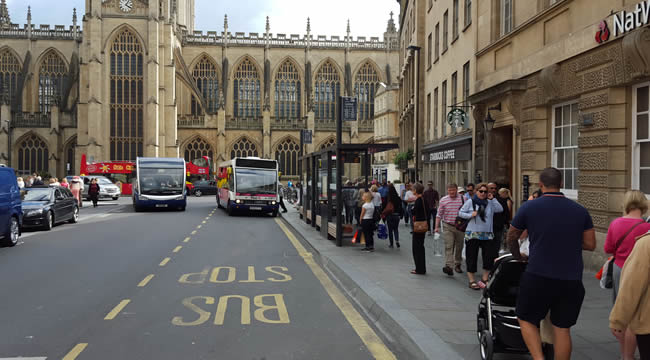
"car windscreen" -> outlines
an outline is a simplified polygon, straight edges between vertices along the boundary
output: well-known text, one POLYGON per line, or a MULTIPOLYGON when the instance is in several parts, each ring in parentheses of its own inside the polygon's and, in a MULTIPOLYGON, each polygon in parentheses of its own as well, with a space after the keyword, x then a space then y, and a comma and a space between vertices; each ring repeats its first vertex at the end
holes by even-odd
POLYGON ((154 195, 171 195, 182 194, 184 189, 184 169, 180 168, 140 168, 139 173, 140 192, 143 194, 154 195))
POLYGON ((236 192, 243 194, 270 194, 275 195, 277 192, 277 174, 276 170, 256 169, 238 168, 236 171, 236 192))
POLYGON ((51 192, 49 188, 25 188, 24 190, 23 201, 50 201, 51 196, 51 192))
POLYGON ((109 179, 102 177, 98 177, 97 180, 98 184, 102 185, 106 185, 113 184, 109 179))

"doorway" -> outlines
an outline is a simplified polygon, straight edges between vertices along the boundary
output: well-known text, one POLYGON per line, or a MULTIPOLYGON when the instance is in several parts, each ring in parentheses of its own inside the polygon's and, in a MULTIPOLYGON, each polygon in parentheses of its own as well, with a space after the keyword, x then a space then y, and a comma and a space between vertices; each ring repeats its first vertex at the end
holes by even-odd
POLYGON ((482 179, 487 182, 495 182, 499 188, 505 187, 513 191, 512 187, 513 181, 512 177, 513 171, 513 131, 512 126, 497 127, 488 133, 489 142, 488 165, 488 178, 482 179))

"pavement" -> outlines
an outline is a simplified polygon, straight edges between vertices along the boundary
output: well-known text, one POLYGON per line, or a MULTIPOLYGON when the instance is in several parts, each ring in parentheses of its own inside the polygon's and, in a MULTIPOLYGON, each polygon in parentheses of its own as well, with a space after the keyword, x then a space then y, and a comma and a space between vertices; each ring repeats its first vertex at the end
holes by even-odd
POLYGON ((168 211, 134 213, 127 198, 112 202, 101 202, 98 208, 83 206, 79 223, 58 225, 51 231, 35 231, 24 234, 19 246, 0 249, 0 360, 23 358, 77 360, 150 359, 251 359, 256 360, 313 359, 350 359, 355 360, 404 358, 387 347, 377 331, 361 315, 312 258, 312 254, 287 228, 281 219, 268 216, 229 216, 222 210, 217 210, 214 197, 190 198, 186 212, 168 211))
MULTIPOLYGON (((375 252, 369 253, 358 251, 363 246, 352 244, 346 240, 343 247, 336 247, 334 241, 325 239, 316 230, 299 218, 299 212, 292 206, 288 206, 289 212, 281 215, 312 247, 322 265, 339 280, 341 285, 356 301, 373 323, 385 333, 391 347, 405 349, 405 359, 481 359, 476 332, 476 320, 477 308, 481 294, 477 291, 469 289, 466 274, 456 274, 452 277, 442 273, 443 257, 434 255, 434 237, 428 235, 425 240, 427 272, 425 276, 409 274, 413 267, 410 229, 400 222, 400 248, 388 248, 388 240, 375 240, 375 252)), ((577 325, 572 329, 573 347, 572 359, 581 360, 619 359, 618 341, 611 335, 608 325, 608 319, 611 308, 611 291, 601 290, 593 273, 585 271, 583 282, 586 289, 586 295, 577 325)), ((494 359, 530 359, 530 356, 495 354, 494 359)))

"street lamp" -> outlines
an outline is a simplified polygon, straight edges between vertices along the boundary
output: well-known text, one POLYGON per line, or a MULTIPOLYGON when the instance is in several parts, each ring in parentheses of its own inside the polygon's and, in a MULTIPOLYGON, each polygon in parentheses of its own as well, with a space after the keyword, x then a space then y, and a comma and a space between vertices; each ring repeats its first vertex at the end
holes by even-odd
POLYGON ((489 181, 489 173, 488 169, 489 165, 488 159, 489 147, 489 140, 487 137, 487 133, 491 132, 494 127, 496 121, 491 115, 490 110, 501 111, 501 103, 499 103, 493 107, 489 107, 487 113, 487 117, 484 121, 486 131, 485 144, 485 152, 483 157, 484 167, 484 177, 486 181, 489 181))
POLYGON ((498 104, 498 105, 488 108, 488 112, 487 117, 485 120, 485 125, 487 132, 490 132, 494 127, 496 121, 491 115, 490 110, 494 110, 501 111, 501 103, 498 104))
POLYGON ((13 166, 12 162, 11 147, 13 139, 12 138, 12 132, 13 132, 11 119, 12 118, 3 120, 7 123, 7 134, 8 138, 7 145, 7 160, 8 166, 13 166))

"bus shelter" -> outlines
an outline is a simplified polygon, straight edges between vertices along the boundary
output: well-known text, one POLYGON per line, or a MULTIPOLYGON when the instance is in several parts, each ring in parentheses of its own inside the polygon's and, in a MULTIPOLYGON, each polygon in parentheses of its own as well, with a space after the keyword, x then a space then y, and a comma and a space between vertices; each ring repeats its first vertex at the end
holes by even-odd
POLYGON ((301 176, 302 188, 300 192, 300 210, 302 219, 313 227, 320 231, 323 237, 336 240, 336 246, 342 246, 344 237, 354 235, 354 228, 349 224, 345 224, 343 195, 344 191, 352 191, 362 189, 368 190, 372 180, 372 162, 375 154, 399 148, 398 144, 339 144, 302 156, 299 160, 302 166, 301 176))

